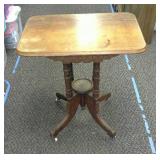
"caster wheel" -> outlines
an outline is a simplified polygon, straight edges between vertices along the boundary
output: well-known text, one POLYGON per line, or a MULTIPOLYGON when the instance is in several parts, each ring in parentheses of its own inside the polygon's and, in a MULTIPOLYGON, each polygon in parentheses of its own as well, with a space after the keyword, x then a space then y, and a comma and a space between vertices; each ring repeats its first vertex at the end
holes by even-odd
POLYGON ((116 139, 116 135, 115 135, 111 137, 113 138, 111 139, 116 139))
POLYGON ((60 98, 59 100, 56 96, 55 102, 59 102, 60 100, 60 98))
POLYGON ((58 140, 57 136, 56 138, 55 136, 54 141, 57 142, 58 140))
POLYGON ((54 140, 56 143, 58 140, 58 138, 54 136, 54 131, 51 131, 50 133, 50 137, 55 139, 54 140))

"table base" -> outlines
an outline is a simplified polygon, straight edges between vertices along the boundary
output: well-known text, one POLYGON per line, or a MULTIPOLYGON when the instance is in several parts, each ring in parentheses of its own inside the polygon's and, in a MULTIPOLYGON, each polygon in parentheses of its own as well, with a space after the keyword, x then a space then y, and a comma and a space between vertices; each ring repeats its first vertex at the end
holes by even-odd
POLYGON ((50 134, 50 136, 56 138, 60 131, 64 129, 72 119, 76 113, 77 110, 79 105, 80 105, 83 109, 85 105, 88 109, 93 118, 107 133, 110 137, 115 137, 116 133, 115 130, 110 127, 99 115, 99 102, 106 100, 112 95, 109 93, 106 95, 99 96, 99 87, 100 67, 100 63, 93 63, 93 78, 92 76, 93 84, 93 88, 92 93, 93 91, 93 96, 91 96, 87 94, 81 95, 82 94, 77 94, 73 96, 73 91, 71 85, 71 83, 74 79, 73 73, 73 69, 72 64, 63 64, 64 75, 66 90, 66 96, 63 95, 59 93, 56 93, 56 96, 58 100, 62 99, 66 101, 67 101, 67 113, 65 117, 63 119, 57 126, 57 127, 52 130, 50 134))

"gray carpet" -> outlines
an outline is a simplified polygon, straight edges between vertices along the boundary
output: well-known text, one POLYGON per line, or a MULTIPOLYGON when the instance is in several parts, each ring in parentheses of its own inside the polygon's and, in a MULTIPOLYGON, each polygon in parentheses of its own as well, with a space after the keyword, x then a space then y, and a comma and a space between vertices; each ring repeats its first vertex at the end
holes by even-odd
MULTIPOLYGON (((21 57, 21 59, 16 74, 11 74, 16 60, 16 54, 14 50, 7 51, 8 58, 4 75, 6 79, 10 81, 11 85, 11 92, 5 107, 5 123, 4 152, 7 154, 15 153, 22 154, 36 153, 37 154, 45 153, 50 154, 76 153, 83 154, 85 153, 90 154, 94 153, 99 154, 129 154, 151 153, 147 135, 144 127, 144 123, 137 103, 130 76, 135 75, 142 99, 142 102, 151 131, 153 138, 155 144, 156 142, 156 106, 155 89, 156 85, 155 80, 156 72, 155 63, 156 63, 155 34, 152 42, 148 47, 146 54, 140 55, 128 55, 132 69, 132 72, 129 71, 125 62, 124 56, 116 57, 108 61, 101 62, 101 80, 100 87, 103 92, 111 92, 112 96, 106 103, 102 103, 101 108, 101 115, 109 124, 115 128, 117 132, 117 136, 115 139, 111 139, 93 120, 87 110, 82 111, 79 109, 75 117, 68 126, 59 134, 57 142, 50 138, 49 131, 65 116, 65 103, 63 102, 56 104, 55 101, 55 93, 58 92, 64 93, 64 84, 62 64, 45 58, 29 58, 21 57)), ((21 5, 22 9, 22 21, 23 25, 30 16, 34 15, 60 13, 75 13, 110 12, 109 5, 28 5, 21 5)), ((92 72, 92 63, 86 64, 74 64, 74 73, 76 78, 84 77, 91 78, 92 72)))

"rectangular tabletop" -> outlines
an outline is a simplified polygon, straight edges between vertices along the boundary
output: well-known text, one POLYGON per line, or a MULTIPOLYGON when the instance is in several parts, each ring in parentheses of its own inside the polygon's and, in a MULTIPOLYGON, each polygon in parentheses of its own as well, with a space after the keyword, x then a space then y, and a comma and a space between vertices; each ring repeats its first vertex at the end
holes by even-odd
POLYGON ((30 18, 27 22, 21 38, 17 47, 18 54, 25 56, 51 56, 53 57, 60 56, 64 57, 67 56, 96 55, 125 54, 139 53, 144 52, 146 44, 144 40, 143 36, 135 16, 130 13, 98 13, 94 14, 62 14, 52 15, 34 16, 30 18))

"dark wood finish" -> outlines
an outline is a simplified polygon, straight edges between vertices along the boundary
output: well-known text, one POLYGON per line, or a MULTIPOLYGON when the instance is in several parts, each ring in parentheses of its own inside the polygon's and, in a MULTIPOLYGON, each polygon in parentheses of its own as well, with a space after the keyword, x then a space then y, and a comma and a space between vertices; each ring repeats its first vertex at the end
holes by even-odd
POLYGON ((72 73, 70 72, 72 72, 71 68, 71 64, 63 64, 64 75, 66 90, 66 95, 67 99, 69 99, 73 96, 71 84, 72 80, 72 73))
POLYGON ((88 106, 87 107, 93 118, 97 123, 98 124, 105 130, 110 137, 115 137, 116 133, 99 115, 99 109, 97 112, 97 102, 95 98, 90 96, 87 94, 77 94, 77 95, 73 97, 68 101, 67 108, 67 114, 62 121, 58 124, 56 128, 51 131, 50 135, 55 138, 61 130, 65 128, 71 120, 75 114, 79 104, 80 104, 83 110, 84 106, 88 106))
MULTIPOLYGON (((72 91, 73 89, 71 83, 73 79, 73 73, 72 64, 63 64, 64 72, 64 76, 66 87, 66 94, 68 102, 67 107, 68 109, 67 114, 64 118, 58 125, 55 129, 52 130, 51 135, 52 137, 56 137, 61 130, 66 127, 71 120, 75 114, 79 104, 83 110, 84 109, 86 105, 88 109, 94 119, 107 133, 110 137, 114 137, 116 134, 116 133, 102 118, 98 115, 99 111, 99 102, 106 100, 112 95, 109 93, 106 95, 99 96, 99 92, 100 72, 100 63, 93 62, 93 76, 92 78, 93 82, 93 95, 92 97, 87 94, 92 91, 85 90, 87 91, 83 93, 84 94, 78 92, 77 89, 75 92, 77 93, 76 96, 72 97, 73 95, 72 91)), ((60 98, 63 99, 64 97, 60 94, 60 98)), ((83 82, 85 82, 86 79, 85 78, 83 82)), ((92 86, 92 82, 90 82, 91 84, 92 86)))
POLYGON ((74 79, 74 76, 73 65, 72 63, 69 64, 70 68, 71 76, 71 81, 75 80, 74 79))
MULTIPOLYGON (((97 99, 99 96, 99 91, 100 93, 99 89, 100 77, 100 63, 98 63, 94 62, 93 65, 93 78, 92 76, 93 84, 93 95, 94 99, 97 99)), ((98 114, 99 111, 99 102, 97 100, 96 108, 98 114)))
POLYGON ((91 114, 93 118, 97 123, 98 124, 105 130, 110 137, 115 137, 116 133, 115 130, 113 130, 101 117, 97 114, 100 112, 97 112, 96 107, 97 107, 96 100, 92 97, 88 95, 86 95, 85 100, 86 98, 86 103, 90 113, 91 113, 91 114))
MULTIPOLYGON (((91 91, 85 90, 87 91, 82 94, 83 93, 78 93, 77 89, 76 92, 76 96, 72 97, 73 95, 71 85, 73 74, 72 64, 63 64, 64 72, 64 76, 66 87, 66 94, 68 102, 67 107, 68 109, 67 114, 64 118, 58 125, 55 129, 52 130, 51 135, 52 137, 56 137, 61 130, 66 127, 71 120, 75 114, 79 104, 83 110, 86 105, 87 105, 89 111, 96 122, 106 131, 109 136, 114 137, 116 133, 98 114, 99 112, 99 102, 104 101, 102 100, 107 100, 111 95, 110 93, 106 95, 99 97, 99 90, 100 72, 100 63, 93 63, 93 78, 92 76, 93 84, 93 95, 92 97, 87 94, 91 91)), ((85 78, 83 82, 85 82, 86 79, 85 78)), ((92 82, 90 82, 91 84, 92 87, 92 82)), ((62 99, 64 98, 62 95, 62 99)), ((60 97, 61 99, 61 94, 60 97)))
POLYGON ((85 104, 86 104, 85 100, 85 96, 81 94, 81 98, 80 103, 81 109, 84 110, 85 108, 85 104))
POLYGON ((99 97, 99 89, 100 75, 100 63, 95 63, 94 61, 93 66, 93 78, 92 76, 93 84, 93 96, 95 99, 99 97))
POLYGON ((75 96, 70 100, 68 101, 67 108, 67 113, 63 120, 58 124, 56 128, 51 131, 50 136, 52 137, 56 137, 61 130, 65 128, 72 119, 74 116, 77 110, 78 106, 80 103, 80 97, 81 96, 77 95, 75 96))

